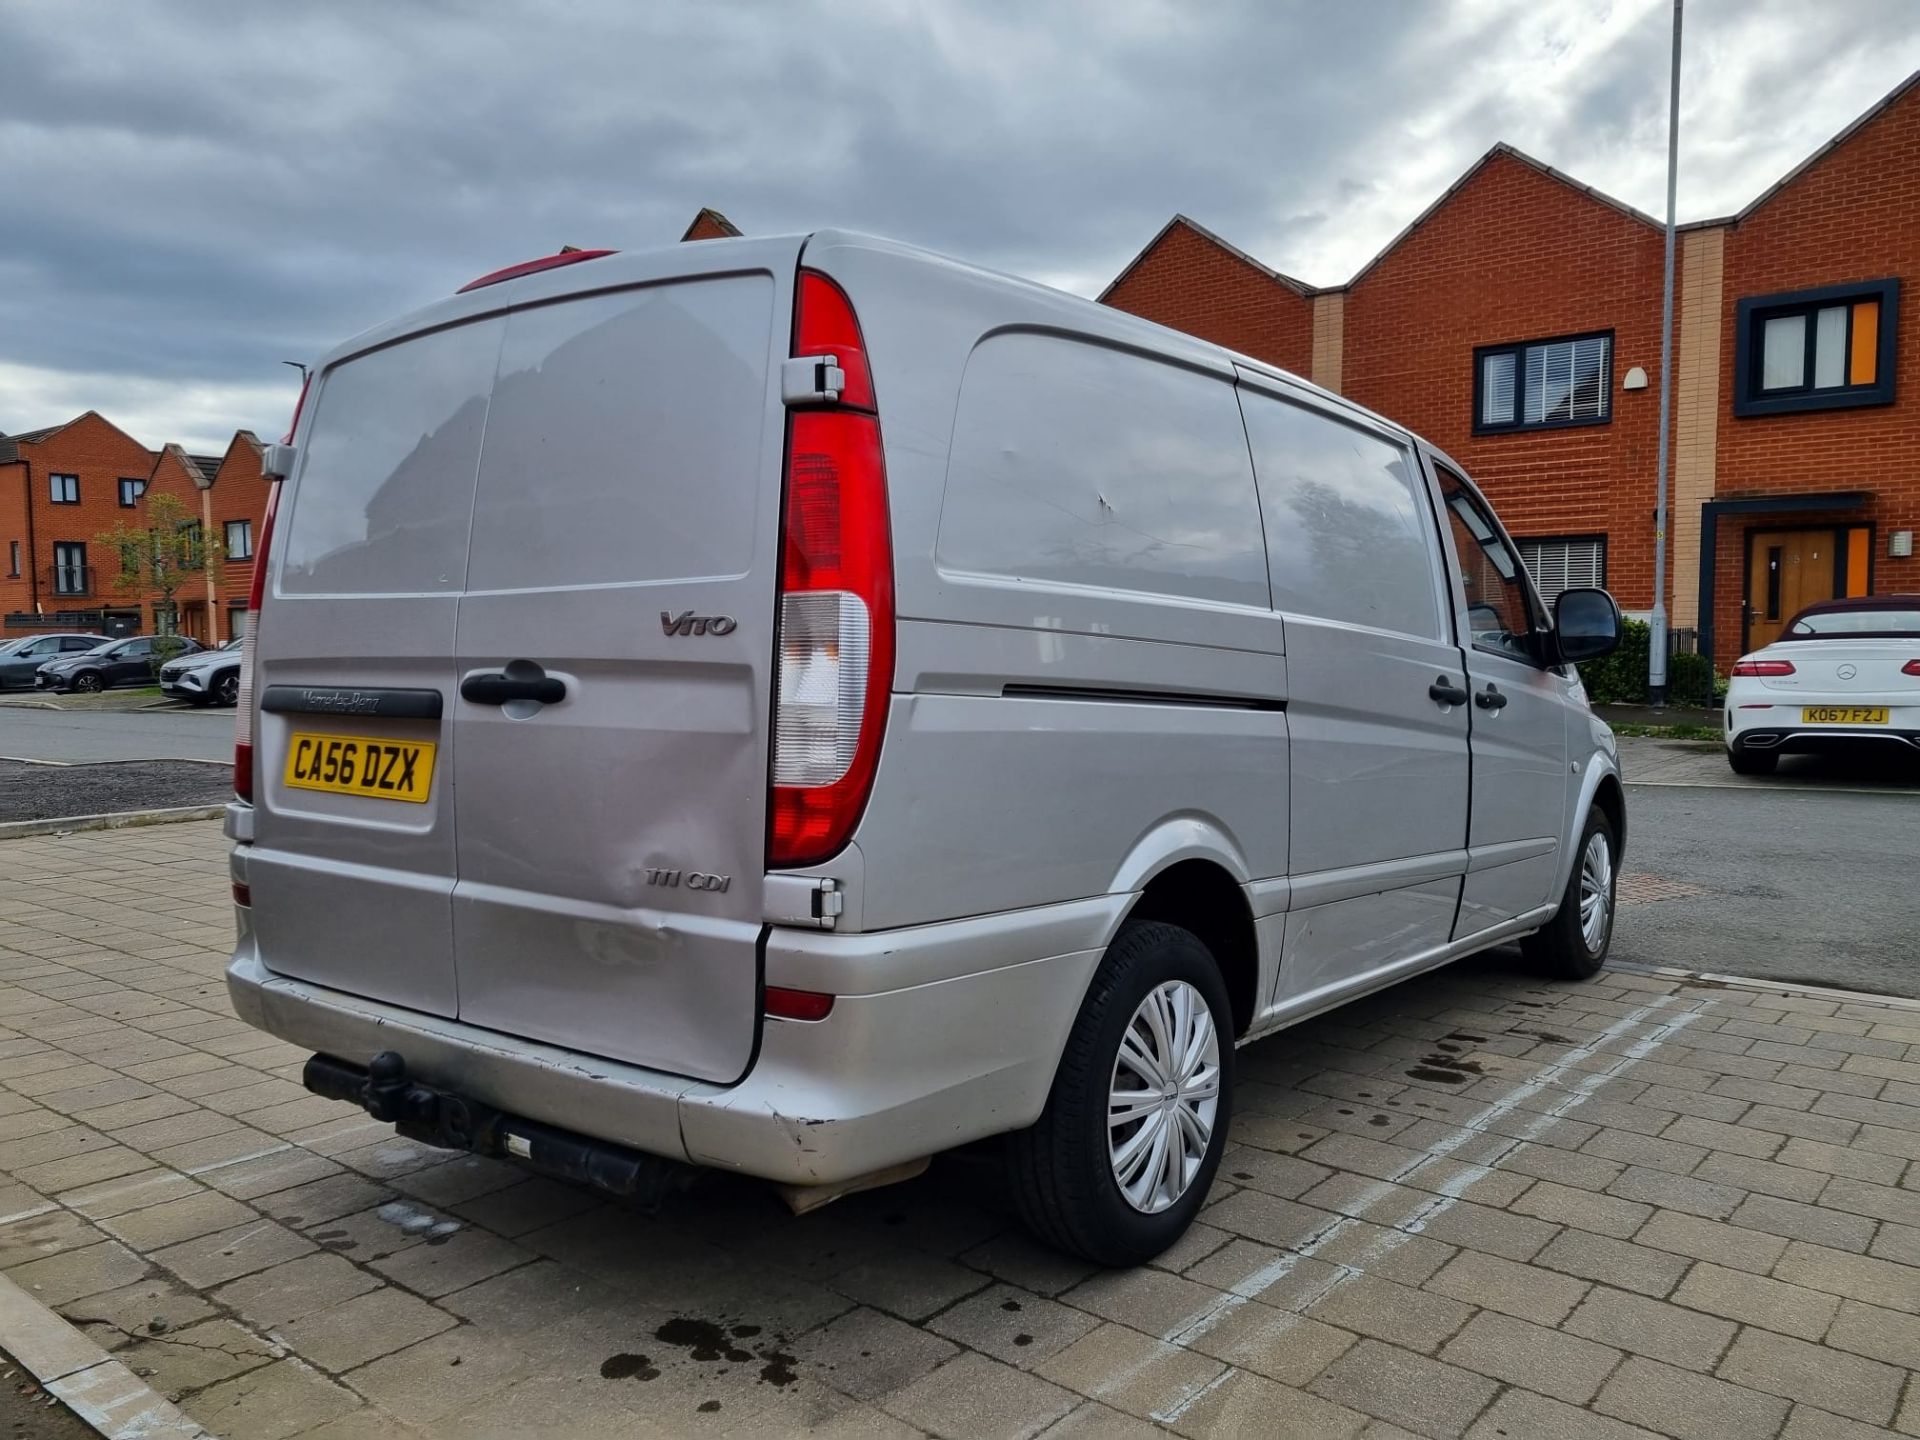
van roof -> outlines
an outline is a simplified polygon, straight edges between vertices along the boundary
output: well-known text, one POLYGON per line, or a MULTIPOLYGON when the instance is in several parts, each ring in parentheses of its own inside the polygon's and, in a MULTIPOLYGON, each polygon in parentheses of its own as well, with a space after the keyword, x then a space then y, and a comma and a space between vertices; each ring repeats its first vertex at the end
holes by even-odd
POLYGON ((505 267, 496 283, 468 285, 459 292, 354 336, 323 356, 316 368, 322 370, 353 356, 427 330, 509 309, 529 297, 543 301, 622 285, 622 272, 643 271, 646 279, 656 278, 663 253, 687 258, 691 273, 734 268, 729 258, 762 251, 768 259, 843 248, 880 252, 923 262, 933 269, 992 279, 1007 286, 1046 295, 1055 303, 1063 297, 1099 316, 1098 332, 1149 352, 1191 362, 1202 356, 1284 383, 1314 397, 1320 403, 1414 440, 1406 427, 1312 381, 1267 362, 1057 288, 913 244, 846 229, 828 228, 810 232, 718 238, 693 246, 678 244, 631 251, 586 251, 577 256, 591 264, 544 265, 538 261, 505 267))

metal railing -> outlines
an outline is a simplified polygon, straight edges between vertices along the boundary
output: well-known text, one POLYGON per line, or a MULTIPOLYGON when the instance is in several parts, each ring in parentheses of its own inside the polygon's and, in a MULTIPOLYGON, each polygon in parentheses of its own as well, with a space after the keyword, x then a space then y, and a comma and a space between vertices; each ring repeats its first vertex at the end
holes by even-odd
POLYGON ((81 564, 77 565, 55 565, 46 572, 46 582, 49 592, 54 596, 73 597, 93 596, 96 592, 96 570, 93 566, 81 564))

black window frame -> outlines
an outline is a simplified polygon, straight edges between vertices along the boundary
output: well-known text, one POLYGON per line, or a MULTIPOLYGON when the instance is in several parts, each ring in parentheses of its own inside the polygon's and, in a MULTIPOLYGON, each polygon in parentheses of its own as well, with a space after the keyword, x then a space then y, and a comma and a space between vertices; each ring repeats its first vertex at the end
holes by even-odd
POLYGON ((1895 401, 1900 279, 1888 278, 1741 298, 1737 303, 1733 413, 1738 418, 1886 405, 1895 401), (1847 354, 1851 355, 1852 323, 1851 304, 1877 298, 1880 311, 1875 383, 1814 389, 1812 383, 1816 328, 1812 313, 1842 302, 1849 304, 1847 354), (1795 313, 1806 314, 1806 384, 1790 390, 1762 391, 1758 384, 1765 374, 1762 353, 1766 321, 1795 313))
POLYGON ((223 522, 223 536, 222 540, 225 558, 236 561, 252 559, 254 552, 251 517, 244 517, 223 522), (232 544, 233 527, 243 527, 246 542, 244 550, 236 551, 232 544))
POLYGON ((9 565, 8 578, 19 578, 21 574, 21 543, 18 539, 9 541, 9 565))
POLYGON ((1607 328, 1479 346, 1473 350, 1472 417, 1471 433, 1476 436, 1534 432, 1611 424, 1613 417, 1614 368, 1616 359, 1616 332, 1607 328), (1601 416, 1531 422, 1524 420, 1525 358, 1528 349, 1604 338, 1606 342, 1606 359, 1602 374, 1605 411, 1601 416), (1505 353, 1514 356, 1514 421, 1488 424, 1483 421, 1485 358, 1505 353))
POLYGON ((77 474, 61 472, 49 472, 49 504, 79 505, 80 493, 79 478, 77 474), (70 489, 70 498, 63 498, 57 491, 70 489), (66 486, 62 486, 59 482, 71 482, 66 486))
POLYGON ((68 596, 84 596, 90 593, 91 588, 88 582, 89 564, 86 542, 68 541, 55 541, 52 546, 53 565, 51 571, 53 594, 68 596), (78 575, 77 585, 64 587, 60 584, 60 578, 63 573, 78 575), (62 551, 77 552, 78 560, 77 564, 70 561, 63 563, 61 556, 62 551))
POLYGON ((148 480, 138 477, 121 477, 118 482, 119 492, 119 507, 124 508, 136 508, 148 485, 148 480), (129 498, 129 486, 137 487, 129 498))

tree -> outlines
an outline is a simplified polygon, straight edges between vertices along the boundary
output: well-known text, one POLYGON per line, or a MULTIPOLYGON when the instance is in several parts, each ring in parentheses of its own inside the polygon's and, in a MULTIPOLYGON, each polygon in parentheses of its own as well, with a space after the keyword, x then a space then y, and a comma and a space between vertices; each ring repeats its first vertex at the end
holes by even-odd
POLYGON ((171 633, 177 618, 176 593, 191 574, 204 570, 209 558, 217 558, 220 542, 206 535, 196 515, 174 496, 159 494, 145 497, 143 523, 122 523, 96 537, 99 543, 118 557, 121 571, 115 585, 122 595, 135 602, 155 595, 156 631, 171 633))

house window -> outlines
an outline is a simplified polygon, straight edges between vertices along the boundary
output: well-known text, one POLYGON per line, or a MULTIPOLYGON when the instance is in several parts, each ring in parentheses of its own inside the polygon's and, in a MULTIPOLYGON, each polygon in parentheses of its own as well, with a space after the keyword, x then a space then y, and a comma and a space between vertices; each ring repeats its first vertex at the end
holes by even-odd
POLYGON ((146 489, 148 481, 138 478, 121 478, 118 483, 119 491, 119 505, 124 508, 134 508, 146 489))
POLYGON ((1893 279, 1742 299, 1737 308, 1734 410, 1737 417, 1886 404, 1893 401, 1899 281, 1893 279))
POLYGON ((9 544, 9 578, 16 578, 20 577, 21 542, 13 539, 9 544))
POLYGON ((55 595, 84 595, 90 593, 89 572, 86 561, 86 545, 80 542, 56 542, 54 546, 53 588, 55 595))
POLYGON ((252 557, 251 521, 247 519, 225 521, 225 553, 228 560, 244 560, 252 557))
POLYGON ((1606 544, 1605 537, 1586 537, 1521 540, 1516 542, 1520 555, 1542 598, 1550 608, 1561 591, 1576 588, 1604 588, 1606 572, 1606 544))
POLYGON ((50 474, 50 499, 53 504, 79 504, 79 484, 77 475, 69 474, 50 474))
POLYGON ((1602 423, 1608 421, 1611 382, 1611 331, 1584 336, 1483 347, 1475 350, 1474 431, 1480 433, 1602 423))

